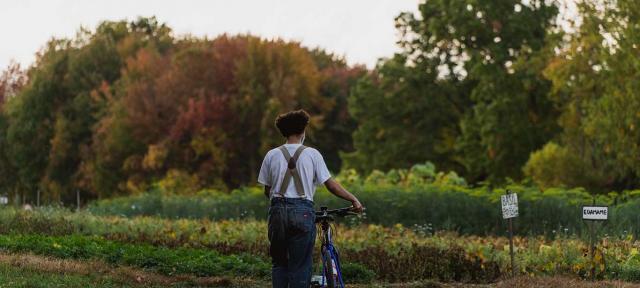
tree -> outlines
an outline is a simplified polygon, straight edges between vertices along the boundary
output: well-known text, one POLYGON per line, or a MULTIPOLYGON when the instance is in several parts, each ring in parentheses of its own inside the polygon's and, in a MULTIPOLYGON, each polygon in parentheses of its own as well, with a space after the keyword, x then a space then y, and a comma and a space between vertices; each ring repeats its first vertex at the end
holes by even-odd
POLYGON ((26 201, 34 201, 36 191, 41 190, 44 202, 75 201, 75 191, 86 187, 83 174, 80 172, 92 156, 89 150, 92 139, 92 129, 105 109, 94 102, 92 96, 94 91, 119 78, 124 61, 133 50, 149 45, 165 48, 168 30, 164 25, 160 25, 152 18, 143 18, 130 23, 124 22, 103 22, 94 33, 82 29, 74 40, 62 39, 52 40, 38 56, 35 64, 29 71, 30 82, 7 104, 6 110, 8 121, 7 127, 6 150, 11 162, 15 164, 26 201))
POLYGON ((0 170, 14 172, 10 187, 21 190, 23 201, 33 202, 39 189, 44 203, 75 202, 75 191, 81 191, 83 200, 148 190, 153 185, 168 185, 175 192, 189 193, 206 186, 225 189, 255 182, 255 173, 266 150, 282 143, 273 123, 276 115, 291 109, 305 108, 314 115, 309 133, 310 143, 330 152, 330 162, 339 165, 338 151, 350 149, 350 135, 353 124, 346 111, 346 98, 351 86, 364 71, 362 67, 350 68, 343 60, 323 52, 310 50, 295 42, 262 39, 248 35, 231 36, 223 35, 212 40, 187 37, 175 40, 170 29, 153 18, 140 18, 134 21, 104 21, 93 31, 82 29, 75 38, 52 40, 38 55, 36 63, 28 70, 29 82, 21 89, 7 84, 14 80, 1 82, 0 107, 0 170), (4 104, 7 93, 13 95, 4 104))
POLYGON ((386 170, 398 167, 409 167, 416 161, 432 160, 443 167, 450 168, 454 166, 452 153, 454 148, 455 139, 458 134, 458 122, 467 100, 454 89, 445 80, 438 80, 438 71, 430 68, 433 64, 429 61, 417 63, 415 68, 408 68, 408 58, 397 54, 393 59, 385 62, 378 67, 376 72, 361 79, 353 90, 349 102, 349 110, 358 123, 358 127, 353 136, 356 152, 344 155, 347 166, 364 172, 376 169, 386 170))
POLYGON ((229 135, 231 146, 239 148, 230 158, 229 166, 234 168, 227 173, 226 179, 234 186, 244 183, 255 183, 260 163, 268 150, 283 143, 282 137, 274 126, 274 121, 278 114, 291 110, 303 108, 312 114, 310 129, 311 136, 314 130, 322 126, 323 116, 331 107, 331 102, 319 95, 320 74, 310 53, 298 43, 288 43, 281 40, 267 41, 253 37, 249 37, 247 43, 247 54, 238 64, 236 72, 237 95, 231 95, 230 104, 236 117, 234 121, 236 128, 229 135))
POLYGON ((367 73, 366 67, 360 66, 351 67, 341 58, 320 49, 313 49, 311 54, 320 73, 320 79, 319 92, 320 96, 327 99, 331 104, 331 109, 324 114, 322 127, 318 127, 313 131, 310 132, 308 143, 321 151, 329 169, 336 172, 341 170, 342 164, 341 153, 349 152, 353 152, 353 146, 352 135, 357 125, 356 121, 351 117, 348 107, 348 100, 352 87, 354 87, 359 79, 367 73))
MULTIPOLYGON (((563 132, 555 140, 569 158, 575 159, 582 164, 576 165, 579 175, 593 175, 571 179, 549 179, 532 172, 539 169, 533 154, 527 166, 529 170, 528 174, 540 185, 547 185, 551 182, 584 187, 594 191, 602 192, 634 188, 640 183, 636 180, 640 173, 640 167, 635 160, 640 156, 638 145, 640 138, 637 128, 640 122, 637 112, 640 108, 638 93, 639 86, 636 80, 640 73, 638 68, 640 63, 637 59, 638 26, 629 24, 638 22, 640 5, 635 1, 622 0, 614 3, 602 3, 594 1, 585 1, 579 6, 582 23, 557 56, 549 64, 544 73, 553 83, 551 98, 562 111, 559 122, 563 132)), ((562 171, 550 171, 550 174, 562 175, 562 171)))
POLYGON ((346 158, 351 166, 366 171, 376 168, 406 167, 429 160, 445 168, 461 172, 473 182, 488 179, 498 182, 505 177, 520 178, 521 173, 519 169, 527 159, 529 152, 539 148, 555 134, 555 112, 547 96, 550 84, 542 75, 546 58, 551 48, 553 22, 558 10, 555 4, 544 1, 533 1, 528 5, 513 1, 427 1, 419 6, 419 16, 404 12, 395 21, 401 36, 399 43, 402 51, 379 65, 373 79, 364 79, 353 93, 349 108, 359 125, 354 137, 356 152, 346 158))
POLYGON ((16 188, 19 184, 15 166, 10 160, 8 152, 8 142, 6 138, 8 124, 8 120, 5 114, 4 104, 18 94, 27 81, 27 77, 25 71, 20 68, 19 64, 12 62, 0 76, 0 193, 7 195, 11 197, 15 197, 14 193, 16 188))

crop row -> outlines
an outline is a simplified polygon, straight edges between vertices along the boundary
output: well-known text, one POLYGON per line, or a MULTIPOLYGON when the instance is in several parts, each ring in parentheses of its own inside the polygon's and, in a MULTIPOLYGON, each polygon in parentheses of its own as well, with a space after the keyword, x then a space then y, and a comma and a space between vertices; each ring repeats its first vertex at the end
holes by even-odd
MULTIPOLYGON (((349 278, 361 282, 369 281, 373 277, 372 270, 378 279, 391 282, 427 279, 437 279, 441 281, 491 282, 510 270, 507 238, 502 237, 461 235, 445 232, 430 234, 398 224, 391 227, 377 225, 337 226, 336 243, 349 267, 349 278)), ((72 213, 65 210, 45 208, 29 212, 6 209, 0 210, 0 233, 9 235, 20 234, 61 235, 80 234, 93 237, 97 236, 119 243, 211 251, 225 255, 251 255, 260 259, 268 259, 265 221, 243 220, 211 221, 207 219, 194 220, 184 219, 173 220, 154 217, 141 217, 129 218, 113 216, 96 216, 86 212, 72 213)), ((543 237, 515 237, 517 273, 531 275, 547 275, 570 274, 586 277, 591 265, 586 243, 569 234, 561 234, 552 241, 543 237)), ((640 280, 640 243, 629 237, 623 239, 604 235, 596 254, 597 277, 611 279, 640 280)))
POLYGON ((111 264, 133 266, 168 275, 181 274, 193 274, 199 276, 215 276, 238 275, 256 277, 267 277, 269 269, 269 264, 260 258, 247 255, 222 255, 213 250, 199 249, 159 247, 146 244, 130 244, 107 240, 100 237, 76 235, 62 236, 32 235, 0 235, 0 249, 12 252, 27 252, 59 258, 86 259, 99 259, 111 264))
MULTIPOLYGON (((55 235, 59 236, 78 234, 90 236, 98 236, 115 242, 174 248, 203 249, 227 255, 247 254, 263 259, 268 259, 268 241, 266 237, 266 223, 262 221, 227 221, 191 220, 185 219, 171 220, 154 217, 142 217, 132 218, 96 216, 89 213, 70 213, 64 210, 47 208, 29 212, 6 209, 0 210, 0 233, 10 235, 25 234, 55 235)), ((469 255, 461 245, 449 244, 437 237, 424 237, 400 226, 393 228, 372 225, 352 227, 338 226, 336 241, 346 263, 345 265, 347 278, 360 282, 370 281, 374 277, 389 282, 436 278, 443 281, 489 282, 499 277, 501 269, 498 264, 488 259, 480 259, 473 255, 469 255)), ((313 259, 319 259, 317 254, 313 259)))
MULTIPOLYGON (((438 231, 454 231, 461 234, 490 235, 506 235, 506 225, 501 216, 499 199, 506 189, 473 188, 447 184, 428 183, 414 186, 390 185, 351 185, 351 189, 367 208, 365 217, 349 220, 355 224, 366 223, 392 226, 398 223, 408 227, 420 227, 426 234, 438 231)), ((211 220, 266 219, 268 202, 260 188, 244 188, 228 193, 213 191, 203 191, 198 195, 187 196, 167 194, 157 190, 139 195, 99 201, 89 206, 88 210, 97 215, 112 215, 128 217, 139 216, 153 216, 172 219, 184 218, 191 219, 207 218, 211 220)), ((544 192, 532 187, 514 185, 506 188, 518 193, 520 215, 514 222, 516 234, 525 236, 534 235, 543 235, 548 238, 554 238, 559 232, 585 236, 587 229, 581 218, 581 206, 592 203, 593 199, 587 192, 580 190, 549 189, 544 192)), ((640 231, 640 222, 636 212, 640 207, 639 192, 629 192, 620 195, 598 196, 597 203, 611 206, 609 220, 602 229, 608 234, 623 237, 631 235, 637 238, 640 231)), ((343 207, 350 204, 329 194, 325 189, 316 192, 316 206, 343 207)))

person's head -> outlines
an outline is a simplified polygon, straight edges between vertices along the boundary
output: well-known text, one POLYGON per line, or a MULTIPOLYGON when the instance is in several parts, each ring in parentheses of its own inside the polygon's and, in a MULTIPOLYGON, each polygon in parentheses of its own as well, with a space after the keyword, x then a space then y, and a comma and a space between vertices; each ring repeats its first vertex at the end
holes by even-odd
POLYGON ((277 117, 275 121, 276 126, 280 132, 285 138, 289 138, 291 136, 302 136, 309 122, 310 117, 308 113, 301 109, 282 114, 277 117))

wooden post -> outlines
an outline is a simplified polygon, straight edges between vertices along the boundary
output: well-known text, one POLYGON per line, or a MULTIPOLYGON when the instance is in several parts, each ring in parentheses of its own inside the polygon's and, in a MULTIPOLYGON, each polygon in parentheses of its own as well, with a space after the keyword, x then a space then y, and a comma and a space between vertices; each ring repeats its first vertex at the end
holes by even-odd
POLYGON ((510 254, 511 266, 512 272, 512 276, 515 277, 515 270, 516 270, 514 258, 513 243, 513 227, 512 222, 513 224, 513 218, 510 218, 508 219, 509 223, 509 240, 510 254))
POLYGON ((594 232, 594 224, 592 220, 589 224, 590 244, 590 253, 591 267, 590 272, 592 281, 595 280, 595 270, 596 266, 595 261, 595 253, 594 232))
POLYGON ((80 211, 80 195, 79 190, 76 190, 77 194, 76 192, 77 196, 77 211, 80 211))
MULTIPOLYGON (((591 268, 591 280, 594 281, 595 279, 595 272, 596 268, 595 259, 595 243, 594 239, 595 229, 594 225, 595 225, 594 221, 590 221, 589 225, 590 241, 590 248, 591 268)), ((592 205, 596 206, 595 205, 596 201, 594 196, 593 198, 592 205)))
POLYGON ((36 206, 39 207, 40 207, 40 189, 37 189, 37 199, 36 206))
MULTIPOLYGON (((515 277, 516 273, 515 274, 516 270, 514 257, 513 240, 513 218, 509 218, 508 220, 509 232, 509 240, 510 258, 512 273, 512 277, 515 277)), ((507 190, 505 194, 511 194, 511 190, 507 190)))

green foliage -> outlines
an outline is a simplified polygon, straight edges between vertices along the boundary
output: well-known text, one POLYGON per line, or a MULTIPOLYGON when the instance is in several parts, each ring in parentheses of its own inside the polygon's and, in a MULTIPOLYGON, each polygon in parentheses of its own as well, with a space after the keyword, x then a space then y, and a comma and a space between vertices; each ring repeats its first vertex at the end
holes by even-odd
POLYGON ((99 237, 73 236, 11 235, 1 235, 0 240, 0 248, 13 252, 31 252, 36 254, 61 258, 86 259, 100 259, 112 264, 133 266, 168 275, 181 274, 193 274, 199 276, 240 276, 266 277, 269 273, 269 264, 258 258, 246 255, 235 255, 223 256, 211 250, 156 247, 144 244, 126 244, 105 240, 99 237))
MULTIPOLYGON (((364 217, 349 219, 351 224, 372 223, 388 226, 401 224, 429 234, 439 231, 456 231, 460 233, 480 235, 491 234, 505 235, 506 227, 500 213, 500 197, 508 188, 519 195, 520 215, 515 223, 516 233, 522 235, 544 235, 552 239, 566 229, 567 233, 581 235, 586 232, 583 222, 579 216, 580 205, 590 204, 594 196, 582 189, 551 188, 544 190, 535 187, 512 184, 502 188, 470 187, 455 173, 436 172, 434 164, 415 165, 411 170, 392 170, 386 173, 375 171, 366 177, 362 177, 352 170, 347 170, 336 179, 356 195, 367 209, 364 217)), ((265 219, 269 201, 264 196, 262 189, 257 187, 237 189, 229 193, 212 190, 203 190, 192 196, 169 194, 160 186, 149 192, 137 195, 98 201, 90 204, 88 210, 98 215, 145 216, 157 216, 167 218, 209 219, 213 220, 230 219, 265 219)), ((617 194, 601 195, 596 198, 598 204, 611 205, 612 220, 604 229, 611 235, 623 236, 640 231, 640 225, 631 211, 640 203, 638 190, 617 194)), ((314 198, 316 206, 343 207, 350 204, 319 188, 314 198)))
MULTIPOLYGON (((100 253, 100 259, 107 257, 122 257, 115 260, 104 260, 117 264, 124 264, 145 267, 157 271, 172 271, 173 254, 166 255, 159 261, 153 247, 141 245, 143 243, 150 243, 165 251, 163 247, 173 247, 179 251, 209 251, 214 250, 226 255, 233 255, 249 253, 258 260, 242 262, 251 265, 260 259, 268 256, 268 241, 265 233, 267 229, 265 221, 225 221, 213 222, 206 220, 169 220, 152 217, 125 218, 115 217, 99 217, 86 213, 72 213, 57 209, 39 209, 33 212, 17 212, 11 209, 1 211, 0 216, 3 223, 14 223, 11 218, 32 219, 35 223, 41 218, 47 219, 61 217, 79 234, 95 236, 79 242, 76 248, 69 250, 65 248, 57 247, 61 252, 51 252, 46 244, 30 245, 30 240, 20 241, 31 247, 37 246, 45 248, 19 248, 9 245, 3 245, 0 237, 0 248, 15 249, 59 257, 72 257, 93 258, 93 254, 100 253), (137 254, 144 254, 147 261, 153 261, 153 266, 135 261, 124 262, 132 246, 145 250, 137 254), (116 245, 121 253, 115 256, 104 248, 104 240, 96 236, 125 243, 135 243, 135 245, 116 245), (85 251, 83 241, 93 241, 92 248, 98 251, 85 251)), ((367 283, 376 278, 387 281, 417 280, 436 277, 442 281, 491 281, 498 277, 499 270, 495 270, 497 263, 468 256, 459 244, 443 245, 438 238, 426 238, 400 226, 391 229, 372 225, 351 228, 337 227, 339 238, 336 243, 340 248, 345 275, 349 283, 367 283), (421 263, 408 270, 409 263, 421 263)), ((14 233, 22 233, 22 226, 11 226, 10 231, 14 233)), ((38 233, 46 235, 52 231, 44 229, 38 233)), ((199 274, 192 270, 182 272, 199 274)), ((34 232, 25 228, 24 232, 34 232)), ((318 259, 320 255, 315 255, 314 259, 318 259)), ((60 245, 64 245, 58 241, 54 241, 60 245)), ((320 250, 316 246, 315 253, 320 250)))
POLYGON ((365 266, 360 264, 348 262, 342 264, 341 269, 342 277, 349 283, 361 283, 365 284, 370 283, 374 280, 376 276, 375 272, 374 272, 365 266))
MULTIPOLYGON (((622 0, 602 5, 596 1, 584 1, 578 5, 582 20, 581 26, 573 27, 576 31, 549 62, 544 74, 553 84, 550 96, 561 112, 559 119, 562 131, 556 138, 564 154, 572 160, 573 168, 577 175, 567 174, 561 165, 550 165, 554 168, 548 168, 548 173, 562 175, 562 179, 554 179, 565 185, 580 185, 595 191, 621 190, 637 188, 639 171, 636 161, 630 159, 638 159, 638 120, 637 113, 640 103, 637 93, 638 60, 635 52, 639 27, 624 24, 636 19, 639 7, 637 1, 626 1, 622 0)), ((531 175, 537 182, 544 182, 550 180, 540 175, 531 175)))
POLYGON ((550 84, 542 75, 548 55, 552 54, 552 44, 544 46, 554 38, 547 32, 553 28, 553 20, 557 13, 557 6, 546 2, 529 5, 514 1, 458 1, 452 2, 430 1, 420 4, 418 16, 406 12, 395 19, 401 37, 399 43, 403 51, 380 63, 373 76, 362 79, 351 94, 350 109, 359 126, 354 135, 356 152, 345 156, 348 166, 367 172, 374 169, 407 168, 416 163, 433 161, 446 169, 460 172, 473 182, 488 179, 497 183, 506 177, 520 178, 522 172, 512 167, 522 167, 530 152, 544 144, 554 133, 555 112, 547 96, 550 84))
MULTIPOLYGON (((243 260, 242 264, 232 261, 206 274, 242 276, 268 273, 268 264, 260 260, 268 257, 267 223, 263 221, 238 220, 212 222, 206 219, 194 220, 171 220, 154 217, 123 218, 119 217, 100 217, 85 212, 73 213, 59 209, 46 208, 33 211, 0 210, 0 220, 11 234, 0 238, 0 247, 14 251, 24 251, 64 258, 98 259, 119 265, 132 265, 170 274, 186 273, 199 275, 202 265, 208 265, 210 257, 241 259, 253 256, 253 260, 243 260), (73 228, 74 233, 85 235, 55 237, 45 236, 54 231, 45 229, 38 231, 26 227, 46 227, 42 225, 29 225, 29 221, 40 222, 42 219, 58 219, 73 228), (182 270, 173 270, 174 263, 183 257, 193 257, 182 270), (27 232, 41 235, 22 236, 14 234, 27 232)), ((427 233, 423 230, 399 225, 387 228, 376 225, 361 225, 349 227, 337 224, 336 244, 340 249, 345 276, 349 282, 369 283, 373 277, 387 282, 410 281, 433 279, 443 282, 485 283, 494 281, 510 271, 508 239, 504 237, 486 236, 463 236, 448 232, 427 233)), ((518 274, 543 276, 568 275, 586 277, 591 263, 587 252, 587 242, 579 239, 575 231, 557 230, 554 240, 543 237, 514 237, 518 274)), ((603 237, 596 252, 597 278, 602 279, 620 279, 636 281, 638 273, 638 251, 632 236, 604 235, 607 230, 603 229, 598 237, 603 237)), ((609 222, 614 223, 620 220, 614 217, 609 222)), ((631 209, 637 209, 637 203, 631 209)))
POLYGON ((110 277, 101 277, 94 275, 76 275, 69 273, 64 273, 43 271, 22 266, 18 266, 11 264, 2 263, 0 266, 0 281, 6 287, 17 287, 42 288, 57 287, 80 288, 90 287, 111 288, 138 287, 138 285, 132 285, 129 283, 122 283, 110 277))
POLYGON ((542 149, 531 154, 530 158, 523 169, 525 174, 533 180, 536 184, 542 188, 559 187, 596 187, 602 182, 605 175, 602 175, 602 171, 592 169, 588 169, 589 165, 568 148, 560 146, 552 142, 548 142, 542 149))

